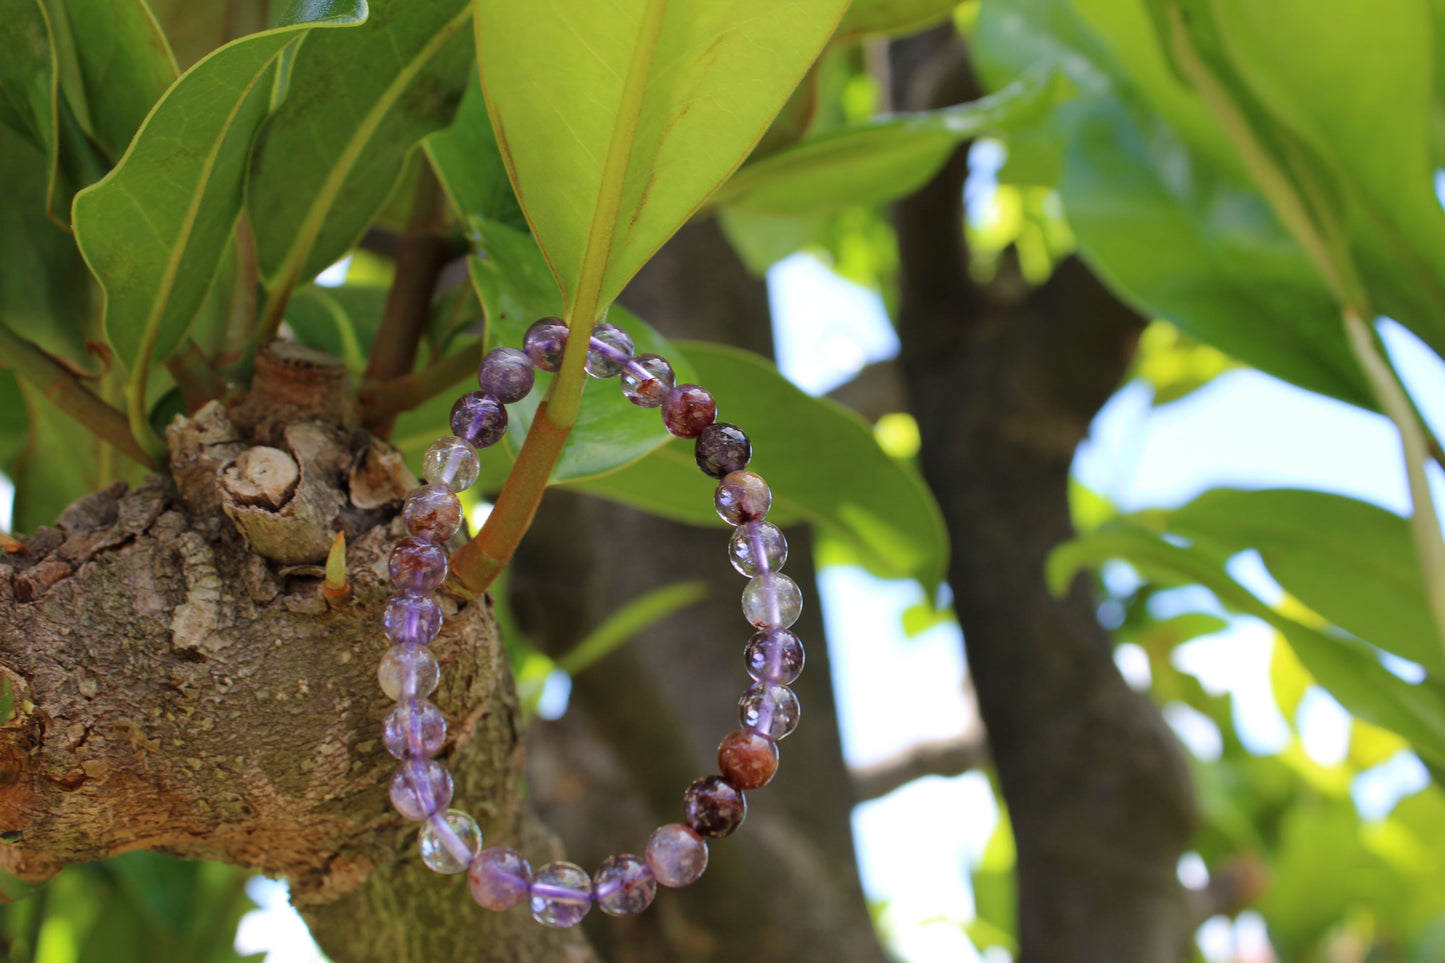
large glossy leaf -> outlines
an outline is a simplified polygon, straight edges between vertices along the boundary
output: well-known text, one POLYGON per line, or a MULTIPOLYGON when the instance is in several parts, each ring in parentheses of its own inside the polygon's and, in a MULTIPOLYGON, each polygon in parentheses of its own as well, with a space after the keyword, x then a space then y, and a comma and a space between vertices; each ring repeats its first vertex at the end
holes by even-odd
POLYGON ((179 74, 166 39, 144 0, 66 0, 64 7, 82 84, 89 123, 88 133, 110 158, 120 158, 149 111, 179 74))
POLYGON ((737 0, 728 4, 697 0, 623 0, 605 5, 586 0, 539 0, 535 3, 479 2, 475 4, 479 60, 488 104, 517 194, 571 311, 575 305, 588 315, 610 302, 637 270, 745 158, 824 45, 846 7, 846 0, 737 0))
POLYGON ((100 479, 97 473, 100 442, 84 428, 60 411, 33 385, 21 380, 19 386, 29 427, 24 445, 9 467, 15 487, 12 524, 15 531, 29 534, 41 525, 53 524, 62 510, 74 500, 98 488, 100 479))
POLYGON ((273 297, 284 301, 296 287, 342 256, 359 238, 396 183, 410 150, 424 137, 450 122, 466 84, 472 55, 467 0, 372 0, 369 18, 358 30, 314 34, 301 43, 291 66, 285 100, 259 134, 248 182, 247 207, 255 235, 259 266, 273 297))
POLYGON ((1161 523, 1174 534, 1203 542, 1229 554, 1249 548, 1257 549, 1270 572, 1285 590, 1323 617, 1379 647, 1426 666, 1433 673, 1445 673, 1445 654, 1433 623, 1407 521, 1379 507, 1341 496, 1309 490, 1219 490, 1207 492, 1187 505, 1164 515, 1161 523))
POLYGON ((488 116, 479 78, 474 74, 450 128, 427 137, 424 146, 436 173, 456 210, 469 218, 479 218, 502 223, 510 227, 526 230, 526 223, 507 177, 505 166, 488 116))
MULTIPOLYGON (((754 459, 749 466, 767 479, 774 493, 772 518, 781 522, 809 522, 848 542, 882 574, 918 579, 931 599, 946 570, 948 547, 941 513, 926 485, 910 464, 883 453, 867 423, 834 402, 808 396, 783 378, 772 364, 748 351, 690 340, 679 345, 718 402, 719 419, 740 425, 753 441, 754 459)), ((716 483, 698 470, 691 441, 674 440, 639 462, 608 475, 586 481, 577 487, 671 518, 696 524, 721 525, 711 502, 716 483)))
POLYGON ((53 149, 55 134, 55 100, 57 85, 52 38, 40 0, 0 0, 0 123, 23 135, 47 155, 53 149))
POLYGON ((1050 555, 1047 576, 1054 593, 1062 594, 1082 567, 1099 565, 1110 559, 1123 558, 1147 577, 1169 584, 1200 584, 1211 590, 1227 608, 1262 619, 1280 632, 1309 673, 1352 713, 1406 737, 1422 755, 1436 765, 1445 764, 1445 689, 1434 677, 1418 684, 1407 682, 1383 667, 1376 649, 1347 636, 1322 630, 1292 619, 1258 600, 1223 570, 1224 555, 1201 547, 1183 548, 1128 524, 1118 524, 1062 544, 1050 555))
POLYGON ((313 27, 358 24, 366 14, 365 0, 337 0, 331 3, 307 3, 303 8, 313 19, 238 40, 214 52, 191 69, 165 94, 114 172, 76 197, 76 233, 82 252, 106 293, 105 330, 118 358, 135 376, 166 357, 180 342, 206 294, 240 210, 247 157, 255 128, 269 109, 278 60, 286 47, 313 27))
POLYGON ((995 94, 975 102, 932 111, 896 115, 829 130, 743 167, 717 192, 712 203, 756 214, 801 215, 847 205, 868 205, 886 202, 913 192, 935 174, 958 145, 984 133, 1038 120, 1051 105, 1052 73, 1037 70, 995 94))
POLYGON ((834 44, 851 42, 870 36, 899 36, 917 32, 932 24, 947 19, 958 4, 958 0, 852 0, 833 38, 834 44))

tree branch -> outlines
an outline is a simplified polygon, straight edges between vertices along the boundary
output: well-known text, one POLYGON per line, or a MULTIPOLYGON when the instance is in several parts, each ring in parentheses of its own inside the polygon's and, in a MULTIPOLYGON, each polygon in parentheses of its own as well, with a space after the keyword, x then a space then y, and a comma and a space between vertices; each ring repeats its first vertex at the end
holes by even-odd
POLYGON ((853 767, 851 771, 857 800, 861 802, 882 797, 907 784, 929 775, 952 777, 983 767, 989 763, 989 753, 985 739, 978 733, 973 732, 917 743, 894 755, 863 766, 853 767))
POLYGON ((98 438, 144 467, 152 470, 157 463, 134 438, 124 414, 106 403, 79 381, 73 373, 34 344, 22 338, 0 321, 0 359, 18 375, 35 385, 48 400, 89 430, 98 438))
POLYGON ((485 343, 478 338, 473 344, 420 370, 363 386, 360 394, 364 424, 386 424, 399 413, 412 409, 453 387, 476 371, 484 355, 485 343))
POLYGON ((221 398, 225 393, 225 383, 217 374, 194 340, 187 338, 180 347, 166 362, 166 367, 180 390, 188 412, 193 413, 209 401, 221 398))

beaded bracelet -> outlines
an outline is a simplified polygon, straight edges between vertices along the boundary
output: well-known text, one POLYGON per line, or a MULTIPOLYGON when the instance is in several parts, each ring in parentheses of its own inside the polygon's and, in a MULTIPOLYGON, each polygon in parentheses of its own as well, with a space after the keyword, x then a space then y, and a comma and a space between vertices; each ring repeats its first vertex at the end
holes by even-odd
POLYGON ((477 450, 498 443, 507 428, 507 405, 523 399, 533 387, 536 367, 553 373, 559 369, 569 330, 559 318, 543 318, 527 329, 523 350, 499 346, 484 357, 478 373, 480 390, 463 395, 450 412, 452 435, 438 440, 424 455, 424 484, 407 497, 402 512, 409 535, 395 546, 388 565, 396 594, 388 601, 382 622, 393 644, 377 669, 382 691, 397 703, 383 721, 383 744, 401 762, 390 786, 390 799, 401 816, 425 822, 418 835, 422 861, 437 873, 467 873, 471 895, 484 908, 503 911, 529 899, 533 918, 549 927, 568 927, 580 922, 593 905, 613 916, 637 915, 651 905, 657 886, 682 887, 698 880, 708 863, 707 839, 728 836, 747 814, 745 793, 768 784, 778 765, 777 742, 793 731, 801 714, 797 698, 788 687, 802 671, 805 652, 790 628, 799 616, 803 598, 795 582, 779 572, 788 554, 783 532, 765 520, 773 496, 763 478, 745 469, 751 457, 751 441, 737 426, 718 421, 712 394, 696 384, 675 385, 672 365, 656 354, 634 355, 632 339, 618 326, 600 322, 589 339, 586 373, 602 379, 620 376, 625 397, 640 408, 660 408, 667 431, 681 438, 694 438, 698 467, 720 481, 714 499, 718 514, 735 528, 728 547, 731 565, 750 580, 741 600, 745 617, 758 629, 745 648, 745 665, 754 682, 738 701, 741 727, 724 738, 717 751, 720 774, 697 779, 683 794, 684 822, 661 826, 648 838, 643 857, 626 853, 606 859, 592 878, 576 864, 556 860, 535 871, 518 851, 504 847, 483 848, 479 824, 467 813, 450 808, 453 778, 436 759, 448 731, 442 713, 428 699, 439 683, 439 665, 426 646, 440 631, 443 615, 434 595, 449 571, 445 544, 460 528, 463 510, 457 495, 476 481, 480 469, 477 450))

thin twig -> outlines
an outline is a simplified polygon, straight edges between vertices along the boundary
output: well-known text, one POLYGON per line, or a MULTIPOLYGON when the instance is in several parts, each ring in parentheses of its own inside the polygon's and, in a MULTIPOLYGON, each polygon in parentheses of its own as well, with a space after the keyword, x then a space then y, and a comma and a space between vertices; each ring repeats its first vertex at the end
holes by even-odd
POLYGON ((180 390, 188 411, 192 414, 208 402, 222 397, 225 392, 225 383, 216 373, 211 364, 194 340, 187 338, 180 347, 166 362, 166 367, 180 390))
POLYGON ((230 365, 243 357, 257 321, 259 271, 254 234, 249 223, 249 216, 243 213, 237 222, 234 242, 235 262, 235 281, 226 326, 217 360, 218 365, 230 365))
POLYGON ((0 322, 0 359, 18 375, 37 387, 45 397, 100 439, 146 468, 155 469, 156 463, 133 437, 125 414, 105 403, 68 370, 35 345, 21 337, 4 324, 0 322))
POLYGON ((363 386, 360 395, 363 408, 363 421, 367 424, 387 424, 399 413, 410 410, 453 387, 459 382, 475 372, 483 356, 484 344, 480 338, 466 348, 446 357, 423 369, 379 382, 363 386))
POLYGON ((855 800, 860 802, 882 797, 907 784, 929 775, 956 776, 987 765, 990 757, 986 741, 979 732, 967 732, 954 736, 917 743, 892 756, 851 770, 855 800))

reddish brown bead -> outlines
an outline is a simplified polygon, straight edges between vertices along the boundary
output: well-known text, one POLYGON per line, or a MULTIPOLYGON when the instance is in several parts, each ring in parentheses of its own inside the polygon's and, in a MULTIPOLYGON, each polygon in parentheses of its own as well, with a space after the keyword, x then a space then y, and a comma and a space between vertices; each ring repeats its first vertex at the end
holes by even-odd
POLYGON ((739 788, 720 776, 708 776, 697 780, 689 786, 684 796, 684 814, 687 824, 702 837, 719 838, 729 835, 741 825, 746 815, 746 802, 744 794, 739 788))
POLYGON ((669 391, 662 405, 662 414, 665 426, 672 435, 684 438, 697 438, 706 427, 714 422, 716 417, 716 404, 711 394, 700 386, 693 384, 676 385, 669 391))
POLYGON ((718 763, 723 776, 734 785, 743 790, 755 790, 767 785, 776 773, 779 762, 779 752, 775 743, 759 733, 746 730, 736 730, 723 739, 718 749, 718 763))

